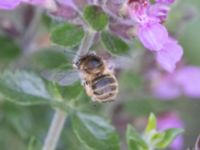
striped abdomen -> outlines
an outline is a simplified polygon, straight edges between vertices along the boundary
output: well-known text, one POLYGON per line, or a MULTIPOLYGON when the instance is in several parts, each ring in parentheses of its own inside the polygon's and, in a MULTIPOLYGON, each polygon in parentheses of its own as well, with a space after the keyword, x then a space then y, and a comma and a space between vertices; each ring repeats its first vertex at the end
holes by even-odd
POLYGON ((116 79, 115 76, 113 76, 109 74, 105 75, 102 75, 94 79, 92 82, 91 88, 93 89, 93 100, 95 101, 102 102, 106 102, 111 101, 115 99, 118 92, 118 84, 116 79))

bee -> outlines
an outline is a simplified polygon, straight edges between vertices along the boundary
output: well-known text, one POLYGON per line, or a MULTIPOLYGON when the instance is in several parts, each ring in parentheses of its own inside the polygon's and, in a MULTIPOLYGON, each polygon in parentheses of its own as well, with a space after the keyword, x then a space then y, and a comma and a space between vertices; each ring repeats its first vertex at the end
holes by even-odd
POLYGON ((91 97, 92 101, 103 102, 109 102, 115 100, 118 93, 118 82, 112 70, 108 65, 102 58, 98 56, 94 53, 89 53, 84 56, 83 56, 75 62, 74 66, 78 69, 81 80, 82 78, 82 83, 85 88, 87 95, 91 97))
POLYGON ((114 70, 113 69, 104 59, 97 55, 93 52, 91 52, 79 57, 73 64, 74 70, 73 70, 66 72, 65 71, 57 73, 55 76, 50 72, 49 71, 43 72, 43 76, 48 80, 56 82, 62 86, 70 85, 72 84, 79 79, 81 79, 81 82, 88 96, 91 97, 92 101, 97 102, 103 103, 104 102, 110 102, 115 100, 117 96, 118 92, 118 82, 114 74, 114 70))

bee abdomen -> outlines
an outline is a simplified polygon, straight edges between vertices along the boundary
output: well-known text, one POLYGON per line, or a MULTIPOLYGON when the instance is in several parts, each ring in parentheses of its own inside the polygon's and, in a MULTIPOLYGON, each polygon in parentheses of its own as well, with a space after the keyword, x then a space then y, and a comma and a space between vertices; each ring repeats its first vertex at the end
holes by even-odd
POLYGON ((102 102, 106 102, 111 101, 115 99, 118 92, 118 86, 117 81, 114 76, 108 75, 103 75, 93 80, 92 87, 94 94, 93 92, 94 96, 94 100, 97 101, 102 102))

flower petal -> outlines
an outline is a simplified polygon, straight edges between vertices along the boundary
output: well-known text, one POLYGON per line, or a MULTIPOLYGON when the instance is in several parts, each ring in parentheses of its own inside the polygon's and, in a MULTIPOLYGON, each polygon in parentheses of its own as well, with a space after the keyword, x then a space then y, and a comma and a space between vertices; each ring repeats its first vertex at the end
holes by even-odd
POLYGON ((8 9, 8 10, 16 8, 19 4, 20 4, 21 0, 1 0, 0 3, 0 9, 8 9))
POLYGON ((143 44, 146 48, 153 51, 157 51, 161 50, 166 42, 167 42, 168 38, 168 33, 165 27, 162 25, 158 23, 147 23, 149 24, 140 25, 138 28, 137 33, 138 37, 143 44))
POLYGON ((189 66, 187 67, 186 67, 178 71, 176 75, 175 80, 177 83, 182 89, 186 96, 193 97, 195 98, 200 97, 200 68, 196 67, 189 66))
POLYGON ((170 7, 168 5, 161 3, 157 3, 153 5, 148 9, 148 15, 152 17, 154 17, 159 20, 160 23, 164 22, 166 19, 170 10, 170 7))
POLYGON ((156 0, 157 3, 170 4, 174 3, 176 1, 174 0, 156 0))
POLYGON ((180 91, 179 87, 178 87, 174 84, 173 83, 171 79, 167 77, 163 77, 165 78, 159 79, 161 80, 154 84, 153 87, 153 92, 154 96, 162 100, 172 100, 176 98, 181 95, 181 91, 180 91))
POLYGON ((44 4, 46 0, 21 0, 24 2, 31 3, 29 4, 35 5, 39 5, 44 4))
POLYGON ((174 40, 173 39, 169 39, 167 43, 165 44, 164 45, 163 49, 157 52, 156 55, 156 59, 159 65, 164 69, 169 72, 173 72, 176 67, 176 63, 181 59, 183 54, 183 50, 181 46, 174 40))

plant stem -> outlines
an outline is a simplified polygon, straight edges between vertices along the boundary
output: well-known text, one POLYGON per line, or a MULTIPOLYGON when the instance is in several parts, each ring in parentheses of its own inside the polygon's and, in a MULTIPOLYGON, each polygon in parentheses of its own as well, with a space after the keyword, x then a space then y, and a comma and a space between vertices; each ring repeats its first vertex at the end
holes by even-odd
POLYGON ((22 45, 24 53, 29 53, 30 48, 33 40, 37 32, 38 28, 39 25, 42 17, 42 12, 44 11, 40 8, 36 8, 34 14, 34 15, 31 22, 30 23, 30 24, 26 30, 24 35, 23 38, 22 45))
POLYGON ((90 29, 88 29, 85 31, 85 35, 79 47, 79 50, 78 50, 76 55, 74 59, 74 63, 75 62, 79 59, 79 57, 84 55, 87 54, 94 41, 94 40, 96 33, 96 32, 90 29))
POLYGON ((56 110, 52 121, 48 132, 43 146, 42 150, 53 150, 55 149, 57 144, 62 130, 64 126, 65 121, 67 116, 66 113, 60 110, 56 110))
MULTIPOLYGON (((64 112, 60 110, 56 110, 51 124, 44 143, 42 150, 53 150, 55 149, 57 144, 62 130, 64 126, 65 121, 67 116, 64 112)), ((80 58, 79 57, 87 53, 90 48, 92 45, 94 40, 95 34, 96 33, 92 30, 88 30, 90 29, 86 30, 85 35, 80 45, 76 55, 74 59, 74 61, 76 61, 80 58)))

